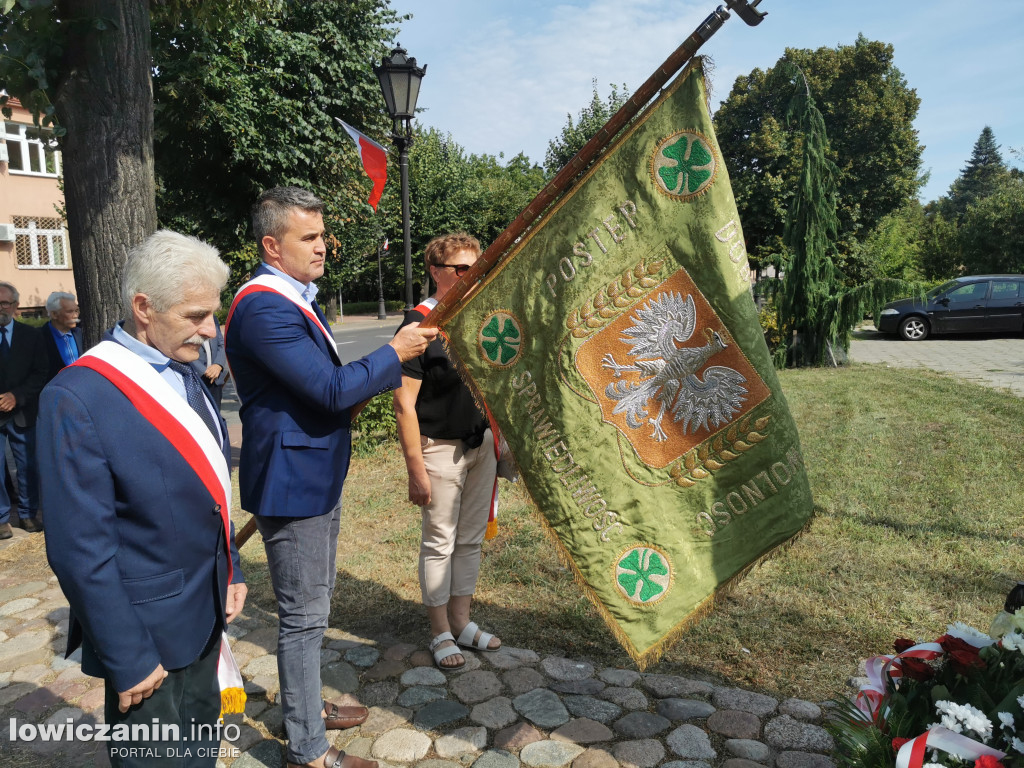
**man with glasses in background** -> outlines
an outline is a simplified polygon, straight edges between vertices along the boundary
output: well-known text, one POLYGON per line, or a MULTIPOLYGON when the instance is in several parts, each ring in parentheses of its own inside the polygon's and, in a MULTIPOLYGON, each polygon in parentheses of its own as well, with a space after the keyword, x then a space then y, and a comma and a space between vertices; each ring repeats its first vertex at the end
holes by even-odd
MULTIPOLYGON (((0 473, 6 472, 6 446, 9 441, 18 476, 17 507, 21 528, 30 533, 42 532, 43 526, 38 514, 39 504, 35 449, 35 427, 39 394, 46 382, 47 358, 41 335, 36 328, 13 320, 17 314, 20 296, 14 285, 0 281, 0 473)), ((13 537, 10 521, 11 500, 4 483, 0 481, 0 540, 13 537)))

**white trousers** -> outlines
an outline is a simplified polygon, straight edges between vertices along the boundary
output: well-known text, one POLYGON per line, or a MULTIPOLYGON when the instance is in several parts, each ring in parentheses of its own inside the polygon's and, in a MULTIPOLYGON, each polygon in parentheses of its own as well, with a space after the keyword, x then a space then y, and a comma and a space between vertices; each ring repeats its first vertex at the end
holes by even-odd
POLYGON ((447 605, 451 596, 472 595, 475 591, 481 556, 481 545, 485 535, 496 474, 496 462, 492 432, 488 428, 479 447, 465 450, 461 440, 439 440, 421 436, 421 444, 426 470, 431 482, 431 502, 422 508, 422 535, 419 562, 419 574, 423 604, 429 607, 447 605))

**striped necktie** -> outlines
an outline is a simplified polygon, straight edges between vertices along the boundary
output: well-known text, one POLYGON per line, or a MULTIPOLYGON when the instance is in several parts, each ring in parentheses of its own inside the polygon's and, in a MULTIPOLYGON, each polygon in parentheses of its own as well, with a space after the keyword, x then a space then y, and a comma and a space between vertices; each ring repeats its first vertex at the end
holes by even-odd
POLYGON ((220 446, 221 443, 220 433, 210 409, 207 404, 207 399, 202 390, 202 385, 197 375, 190 365, 170 360, 169 367, 182 376, 186 393, 186 398, 189 405, 199 416, 210 430, 220 446))

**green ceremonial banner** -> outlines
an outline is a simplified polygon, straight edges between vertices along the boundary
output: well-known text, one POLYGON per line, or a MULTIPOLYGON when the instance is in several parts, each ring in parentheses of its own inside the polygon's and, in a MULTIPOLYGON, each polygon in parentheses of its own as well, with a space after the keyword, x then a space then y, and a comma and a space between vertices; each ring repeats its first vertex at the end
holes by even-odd
POLYGON ((487 405, 510 446, 527 487, 584 587, 622 644, 641 667, 658 657, 669 640, 712 603, 715 592, 761 557, 800 531, 811 514, 812 501, 796 430, 770 360, 751 295, 746 250, 726 169, 713 133, 700 61, 696 59, 526 235, 442 325, 451 351, 487 405))

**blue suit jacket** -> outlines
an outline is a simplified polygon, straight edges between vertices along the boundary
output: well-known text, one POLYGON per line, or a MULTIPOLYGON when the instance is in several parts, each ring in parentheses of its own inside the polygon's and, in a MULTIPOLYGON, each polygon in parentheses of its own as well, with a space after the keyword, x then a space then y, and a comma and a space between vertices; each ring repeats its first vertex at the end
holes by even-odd
MULTIPOLYGON (((48 321, 39 330, 44 342, 47 352, 48 367, 47 382, 51 380, 65 365, 52 332, 52 321, 48 321)), ((83 331, 81 327, 76 327, 71 330, 72 335, 78 350, 79 356, 85 352, 83 331)))
MULTIPOLYGON (((42 500, 47 526, 45 542, 48 560, 71 606, 67 653, 83 644, 82 670, 89 674, 107 679, 120 692, 144 680, 160 663, 167 669, 183 668, 197 659, 213 632, 220 632, 224 624, 228 566, 222 518, 213 498, 180 453, 148 422, 113 384, 96 372, 80 366, 65 367, 41 393, 37 431, 42 500)), ((233 582, 243 581, 232 530, 233 582)))
MULTIPOLYGON (((350 409, 358 403, 401 385, 401 366, 396 351, 388 345, 348 365, 335 364, 323 333, 294 303, 272 292, 260 292, 244 297, 235 308, 226 332, 226 348, 241 406, 243 432, 239 472, 241 506, 255 515, 309 517, 329 513, 340 497, 350 458, 350 409)), ((255 274, 270 274, 263 266, 255 274)), ((328 322, 320 313, 321 322, 329 329, 328 322)))

